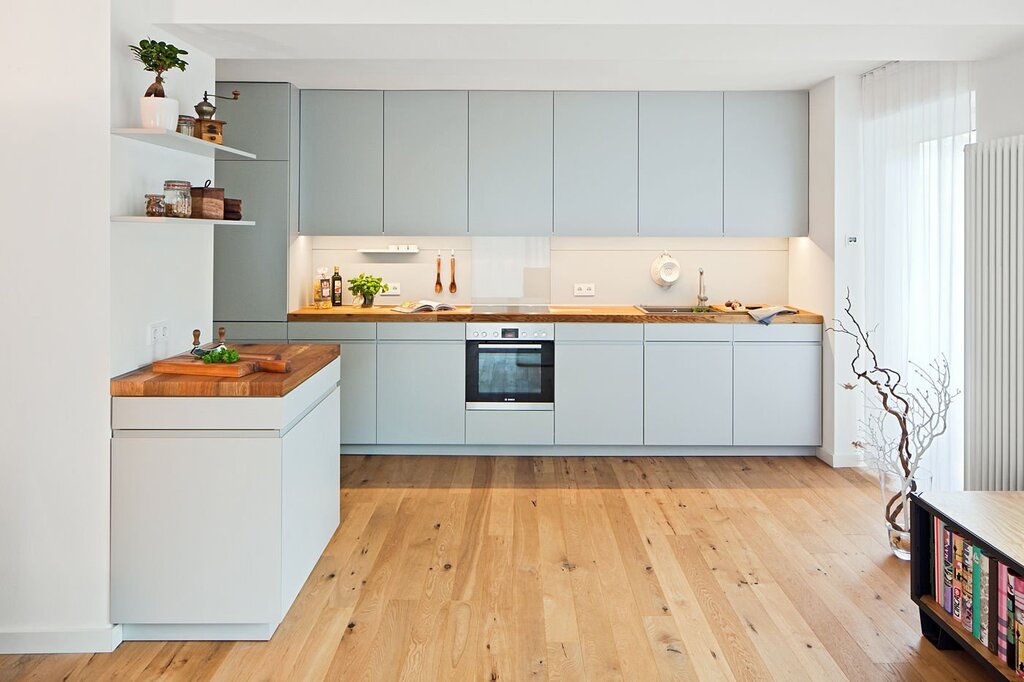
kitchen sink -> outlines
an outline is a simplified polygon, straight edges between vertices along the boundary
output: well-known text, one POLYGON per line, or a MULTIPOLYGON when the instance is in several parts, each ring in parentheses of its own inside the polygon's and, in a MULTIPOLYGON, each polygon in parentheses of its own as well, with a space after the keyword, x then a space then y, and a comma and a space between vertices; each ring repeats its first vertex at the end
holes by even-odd
POLYGON ((697 306, 671 306, 649 305, 637 305, 635 307, 644 313, 662 315, 668 314, 681 315, 706 314, 711 312, 710 308, 703 312, 698 312, 697 306))

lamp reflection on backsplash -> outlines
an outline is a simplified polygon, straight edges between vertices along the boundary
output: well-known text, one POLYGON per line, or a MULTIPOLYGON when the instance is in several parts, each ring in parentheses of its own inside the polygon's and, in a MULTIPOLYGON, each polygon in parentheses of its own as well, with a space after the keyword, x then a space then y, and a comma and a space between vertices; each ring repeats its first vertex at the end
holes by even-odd
POLYGON ((473 303, 549 304, 551 295, 550 250, 550 237, 471 237, 472 280, 471 285, 473 303))

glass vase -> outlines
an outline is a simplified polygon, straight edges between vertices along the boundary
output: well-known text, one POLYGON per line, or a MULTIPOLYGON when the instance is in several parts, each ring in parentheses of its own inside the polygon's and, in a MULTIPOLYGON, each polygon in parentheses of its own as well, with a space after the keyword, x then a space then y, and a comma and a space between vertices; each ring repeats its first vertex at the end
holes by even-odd
POLYGON ((903 560, 909 560, 911 556, 911 547, 909 494, 925 492, 931 488, 932 477, 930 471, 918 469, 911 478, 888 471, 880 471, 879 475, 885 527, 890 548, 894 555, 903 560))

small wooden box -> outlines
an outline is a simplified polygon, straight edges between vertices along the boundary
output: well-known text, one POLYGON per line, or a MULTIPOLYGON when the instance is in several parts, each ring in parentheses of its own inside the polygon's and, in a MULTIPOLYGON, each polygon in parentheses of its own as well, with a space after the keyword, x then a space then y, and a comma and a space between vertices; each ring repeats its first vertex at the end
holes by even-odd
POLYGON ((191 218, 224 220, 225 205, 224 188, 207 187, 195 187, 191 188, 192 206, 191 218))
POLYGON ((209 119, 198 119, 195 123, 194 136, 201 139, 218 144, 223 144, 223 131, 224 121, 209 119))
POLYGON ((242 203, 240 199, 226 198, 224 200, 224 214, 223 218, 226 220, 242 220, 242 203))

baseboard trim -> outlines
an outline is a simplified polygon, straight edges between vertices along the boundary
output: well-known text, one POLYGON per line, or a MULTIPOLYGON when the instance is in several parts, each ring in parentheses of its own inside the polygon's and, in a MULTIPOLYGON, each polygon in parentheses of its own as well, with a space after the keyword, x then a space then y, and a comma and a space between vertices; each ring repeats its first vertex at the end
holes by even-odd
POLYGON ((864 464, 863 456, 859 453, 834 454, 820 447, 816 453, 817 457, 833 468, 845 468, 858 467, 864 464))
POLYGON ((342 455, 444 455, 467 456, 568 456, 572 457, 671 456, 793 456, 804 457, 814 455, 816 448, 806 446, 658 446, 596 445, 592 446, 576 445, 520 445, 516 446, 502 445, 348 445, 342 444, 340 450, 342 455))
POLYGON ((43 630, 16 632, 0 632, 0 654, 39 654, 108 653, 116 649, 123 640, 122 625, 110 625, 105 627, 64 630, 43 630))
POLYGON ((129 641, 264 641, 271 639, 278 626, 278 623, 245 623, 241 624, 124 624, 124 640, 129 641))

